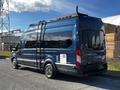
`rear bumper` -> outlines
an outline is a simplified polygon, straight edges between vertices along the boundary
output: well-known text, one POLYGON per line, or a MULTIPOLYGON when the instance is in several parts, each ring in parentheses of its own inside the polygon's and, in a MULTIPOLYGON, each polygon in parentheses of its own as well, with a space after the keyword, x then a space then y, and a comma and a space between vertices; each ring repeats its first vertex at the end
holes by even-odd
MULTIPOLYGON (((82 65, 79 67, 73 66, 75 67, 71 66, 67 67, 69 66, 62 66, 65 68, 61 69, 57 69, 62 73, 64 73, 70 75, 84 77, 82 76, 87 76, 92 75, 104 73, 107 71, 107 63, 103 64, 104 63, 99 64, 101 63, 97 64, 93 65, 95 64, 87 65, 82 66, 82 65)), ((61 68, 63 67, 61 66, 60 66, 61 68)))
POLYGON ((89 75, 101 74, 101 73, 105 73, 107 71, 107 63, 90 64, 90 65, 85 65, 80 67, 80 68, 79 67, 76 67, 76 70, 78 75, 77 76, 79 76, 80 75, 80 76, 88 76, 89 75), (81 74, 81 75, 80 74, 81 74))

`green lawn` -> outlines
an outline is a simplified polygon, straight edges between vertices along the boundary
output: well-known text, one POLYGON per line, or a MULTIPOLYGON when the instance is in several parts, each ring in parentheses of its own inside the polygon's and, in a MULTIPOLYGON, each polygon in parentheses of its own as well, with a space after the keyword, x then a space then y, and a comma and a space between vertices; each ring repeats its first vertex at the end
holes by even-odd
POLYGON ((108 60, 108 70, 113 71, 120 71, 120 60, 108 60))
POLYGON ((9 51, 0 51, 0 56, 8 57, 9 58, 11 54, 10 53, 9 51))

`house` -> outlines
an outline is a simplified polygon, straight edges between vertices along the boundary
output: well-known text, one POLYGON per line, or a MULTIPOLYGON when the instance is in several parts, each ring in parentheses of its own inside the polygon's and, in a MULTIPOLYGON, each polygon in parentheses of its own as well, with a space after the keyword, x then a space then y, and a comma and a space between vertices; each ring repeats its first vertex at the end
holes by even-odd
POLYGON ((112 16, 105 18, 103 18, 102 21, 104 22, 105 26, 106 38, 106 42, 107 54, 107 58, 115 58, 119 59, 120 57, 120 15, 114 15, 116 16, 112 16))

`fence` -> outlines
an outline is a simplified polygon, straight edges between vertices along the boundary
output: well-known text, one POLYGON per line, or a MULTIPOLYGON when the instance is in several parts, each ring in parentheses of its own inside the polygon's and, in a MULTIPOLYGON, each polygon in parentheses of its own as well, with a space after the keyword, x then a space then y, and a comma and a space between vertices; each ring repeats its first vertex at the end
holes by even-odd
POLYGON ((9 51, 11 46, 16 46, 16 45, 20 40, 20 36, 1 36, 0 41, 0 48, 1 46, 0 50, 3 51, 4 50, 5 51, 9 51))

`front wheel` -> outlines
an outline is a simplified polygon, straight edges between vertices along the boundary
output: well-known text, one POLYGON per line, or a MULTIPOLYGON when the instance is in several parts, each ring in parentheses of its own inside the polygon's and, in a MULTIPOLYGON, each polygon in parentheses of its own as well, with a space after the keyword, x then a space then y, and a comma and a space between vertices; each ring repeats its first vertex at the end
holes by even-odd
POLYGON ((12 61, 12 63, 14 67, 14 69, 18 69, 19 67, 18 63, 17 62, 16 58, 13 58, 12 61))
POLYGON ((45 73, 45 76, 48 78, 55 78, 56 74, 56 71, 52 64, 48 63, 50 64, 46 64, 45 67, 45 71, 44 69, 45 73))

